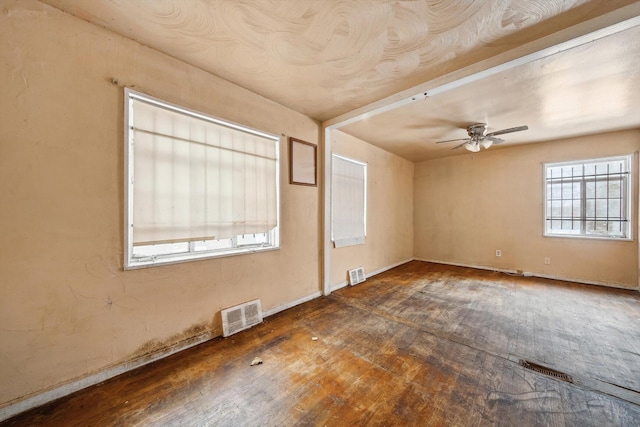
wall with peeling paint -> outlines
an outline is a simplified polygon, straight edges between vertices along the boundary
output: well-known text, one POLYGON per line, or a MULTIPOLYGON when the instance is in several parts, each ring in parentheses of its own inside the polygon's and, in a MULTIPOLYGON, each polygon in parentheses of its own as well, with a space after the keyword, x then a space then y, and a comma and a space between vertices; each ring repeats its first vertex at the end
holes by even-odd
POLYGON ((311 119, 196 68, 35 1, 0 1, 0 196, 0 406, 199 334, 220 334, 219 309, 259 297, 266 311, 319 292, 319 188, 288 185, 286 143, 281 146, 281 250, 123 272, 123 85, 189 108, 276 134, 285 134, 318 144, 319 124, 311 119))
POLYGON ((413 181, 414 163, 409 161, 340 131, 332 131, 331 136, 331 147, 333 152, 367 164, 367 232, 364 244, 331 249, 331 287, 338 287, 347 280, 347 270, 362 266, 367 274, 404 262, 411 260, 413 256, 413 181))

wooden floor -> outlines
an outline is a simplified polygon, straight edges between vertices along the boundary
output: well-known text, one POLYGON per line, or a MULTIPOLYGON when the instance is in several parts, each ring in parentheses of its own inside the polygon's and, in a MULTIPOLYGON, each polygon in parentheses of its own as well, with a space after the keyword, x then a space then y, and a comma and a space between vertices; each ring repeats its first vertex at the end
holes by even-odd
POLYGON ((318 425, 325 426, 381 425, 514 426, 640 426, 640 295, 635 291, 615 290, 414 261, 379 275, 356 287, 346 288, 268 318, 263 324, 226 339, 216 339, 10 419, 0 425, 97 426, 111 425, 240 426, 318 425), (573 384, 521 367, 521 358, 571 375, 573 384), (261 357, 263 365, 249 366, 254 357, 261 357))

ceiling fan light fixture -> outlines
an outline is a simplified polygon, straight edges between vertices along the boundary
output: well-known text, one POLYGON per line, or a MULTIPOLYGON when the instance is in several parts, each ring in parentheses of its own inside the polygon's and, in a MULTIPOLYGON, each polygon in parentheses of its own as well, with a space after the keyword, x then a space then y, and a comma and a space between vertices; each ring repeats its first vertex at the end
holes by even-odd
POLYGON ((488 149, 493 146, 505 142, 504 139, 498 138, 495 136, 504 134, 528 130, 528 126, 524 125, 500 130, 488 133, 486 133, 487 129, 487 125, 484 123, 477 123, 467 127, 468 138, 463 138, 440 141, 436 141, 436 144, 458 141, 465 141, 450 149, 455 150, 463 147, 469 151, 475 153, 479 152, 481 148, 488 149))
POLYGON ((471 152, 479 152, 480 150, 480 148, 477 142, 470 141, 464 145, 464 148, 471 152))

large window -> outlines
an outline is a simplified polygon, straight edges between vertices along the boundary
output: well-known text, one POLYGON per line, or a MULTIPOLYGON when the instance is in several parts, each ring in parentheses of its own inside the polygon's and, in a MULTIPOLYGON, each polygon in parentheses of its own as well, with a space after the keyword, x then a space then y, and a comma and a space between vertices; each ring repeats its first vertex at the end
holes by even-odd
POLYGON ((367 164, 333 154, 332 159, 332 202, 331 219, 332 223, 331 234, 335 247, 339 247, 360 244, 364 243, 366 234, 366 194, 367 164))
POLYGON ((277 248, 279 244, 279 137, 243 127, 166 103, 128 89, 125 93, 126 155, 125 267, 130 268, 209 257, 237 254, 277 248))
POLYGON ((545 164, 546 195, 545 200, 545 236, 572 236, 617 239, 631 239, 631 196, 630 186, 631 156, 623 156, 575 162, 545 164))

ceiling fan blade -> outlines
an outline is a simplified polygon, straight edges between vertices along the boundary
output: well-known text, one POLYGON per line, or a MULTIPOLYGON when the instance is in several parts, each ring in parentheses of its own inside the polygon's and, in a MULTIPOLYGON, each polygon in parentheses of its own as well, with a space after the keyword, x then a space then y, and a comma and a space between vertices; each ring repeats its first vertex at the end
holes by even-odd
POLYGON ((450 149, 453 150, 458 149, 462 147, 468 143, 469 141, 470 140, 465 140, 465 142, 456 146, 450 149))
POLYGON ((441 141, 437 141, 436 144, 451 142, 460 141, 467 141, 470 139, 468 138, 461 138, 457 139, 447 140, 441 141))
POLYGON ((528 130, 528 126, 524 125, 525 126, 520 126, 501 130, 493 132, 487 134, 486 137, 489 137, 508 133, 517 132, 521 131, 528 130))
POLYGON ((491 136, 484 137, 494 143, 492 144, 499 144, 504 142, 505 140, 491 136))

